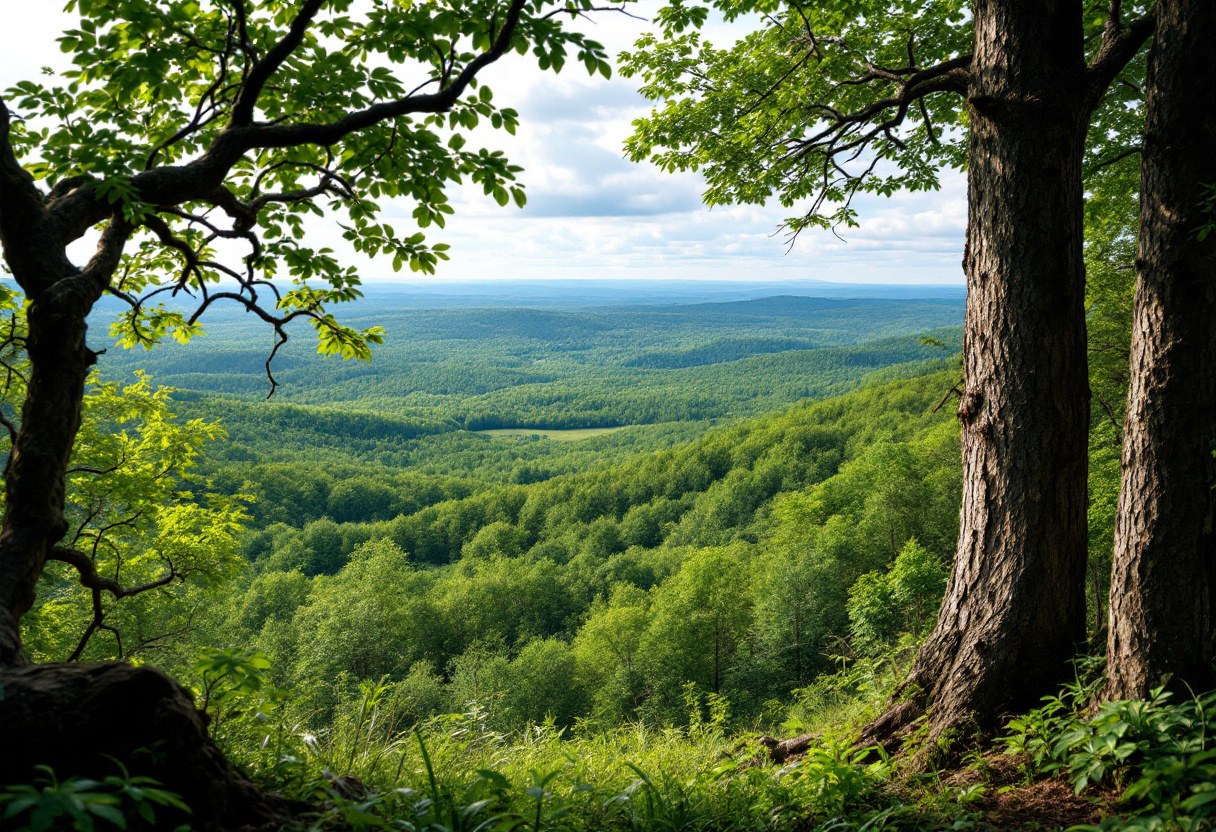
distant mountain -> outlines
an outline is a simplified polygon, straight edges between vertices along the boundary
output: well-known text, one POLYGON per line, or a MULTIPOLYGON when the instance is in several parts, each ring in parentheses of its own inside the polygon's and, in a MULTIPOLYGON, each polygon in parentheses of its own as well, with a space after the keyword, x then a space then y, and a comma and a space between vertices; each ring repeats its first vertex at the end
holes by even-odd
POLYGON ((759 299, 776 295, 818 298, 875 298, 908 300, 939 299, 959 300, 965 298, 965 287, 958 285, 895 285, 835 283, 809 280, 805 281, 773 282, 668 280, 606 281, 587 279, 582 280, 486 281, 461 283, 429 282, 400 283, 384 281, 370 281, 363 287, 368 300, 423 307, 510 306, 594 306, 598 305, 696 303, 759 299))

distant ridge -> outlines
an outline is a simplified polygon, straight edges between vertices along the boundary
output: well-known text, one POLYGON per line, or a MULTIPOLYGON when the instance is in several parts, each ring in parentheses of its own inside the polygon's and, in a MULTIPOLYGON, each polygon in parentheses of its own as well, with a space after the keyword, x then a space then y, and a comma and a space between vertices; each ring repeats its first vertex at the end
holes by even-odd
POLYGON ((435 282, 368 282, 363 286, 368 302, 389 301, 395 305, 444 306, 586 306, 636 304, 681 304, 752 300, 774 297, 916 300, 960 300, 966 297, 965 287, 957 285, 899 284, 856 284, 813 281, 768 282, 668 280, 605 281, 589 279, 581 280, 484 281, 455 283, 435 282))

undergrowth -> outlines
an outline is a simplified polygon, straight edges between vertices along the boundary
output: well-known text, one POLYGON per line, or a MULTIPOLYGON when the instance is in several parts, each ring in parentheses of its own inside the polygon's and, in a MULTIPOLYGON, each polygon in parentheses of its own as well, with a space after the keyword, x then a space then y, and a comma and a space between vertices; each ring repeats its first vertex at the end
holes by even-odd
POLYGON ((822 738, 800 759, 778 768, 757 756, 759 730, 730 725, 726 699, 686 689, 689 723, 680 727, 633 723, 608 728, 585 723, 566 731, 548 721, 508 735, 492 729, 486 710, 472 703, 465 713, 443 715, 413 725, 410 705, 388 681, 363 683, 359 694, 319 721, 315 712, 295 710, 263 680, 260 657, 245 663, 237 653, 215 651, 198 666, 212 708, 221 712, 219 740, 259 783, 313 803, 320 811, 302 820, 303 829, 395 829, 436 832, 582 829, 691 831, 737 830, 933 828, 960 815, 956 792, 945 790, 918 806, 892 788, 895 767, 884 755, 850 746, 851 716, 864 718, 902 672, 890 659, 853 662, 803 690, 778 731, 816 730, 822 738))
MULTIPOLYGON (((879 708, 905 670, 907 649, 882 658, 842 662, 838 671, 797 692, 797 700, 771 728, 783 733, 814 732, 819 735, 802 758, 778 767, 757 755, 759 726, 731 725, 727 700, 686 689, 689 723, 680 727, 636 723, 604 728, 585 723, 568 730, 546 721, 509 734, 493 730, 487 712, 479 706, 417 722, 410 702, 388 680, 362 683, 358 694, 328 713, 309 709, 267 682, 265 658, 232 650, 207 650, 195 668, 199 703, 207 708, 217 741, 261 786, 314 805, 290 830, 406 830, 410 832, 535 832, 588 829, 673 832, 788 830, 984 830, 986 803, 993 793, 1021 787, 1016 784, 994 789, 986 777, 961 785, 947 772, 910 773, 875 749, 856 749, 848 742, 858 726, 879 708)), ((1070 827, 1078 832, 1198 832, 1216 823, 1216 693, 1180 698, 1159 690, 1147 701, 1112 702, 1090 707, 1102 682, 1100 661, 1083 660, 1075 681, 1035 710, 1009 723, 1003 750, 1021 760, 1024 787, 1046 778, 1065 778, 1080 795, 1089 795, 1110 814, 1100 824, 1070 827)), ((158 810, 184 808, 178 798, 152 781, 119 773, 102 781, 58 778, 47 768, 35 784, 0 788, 0 830, 97 829, 155 829, 158 810)), ((984 774, 987 759, 977 751, 970 767, 984 774)))
POLYGON ((82 778, 58 778, 50 767, 38 766, 39 776, 30 784, 0 785, 0 829, 16 832, 39 832, 69 829, 91 832, 95 829, 162 829, 165 825, 157 825, 159 811, 162 822, 168 809, 171 814, 186 813, 190 811, 177 795, 163 789, 151 778, 131 775, 121 764, 115 761, 116 774, 98 780, 82 778))
POLYGON ((1098 825, 1076 827, 1080 830, 1120 830, 1128 832, 1211 829, 1216 819, 1216 692, 1182 698, 1160 688, 1147 700, 1104 702, 1091 712, 1091 705, 1103 682, 1097 660, 1080 663, 1076 682, 1021 719, 1010 721, 1007 751, 1025 755, 1027 777, 1066 776, 1078 795, 1101 785, 1113 788, 1119 794, 1115 812, 1098 825))

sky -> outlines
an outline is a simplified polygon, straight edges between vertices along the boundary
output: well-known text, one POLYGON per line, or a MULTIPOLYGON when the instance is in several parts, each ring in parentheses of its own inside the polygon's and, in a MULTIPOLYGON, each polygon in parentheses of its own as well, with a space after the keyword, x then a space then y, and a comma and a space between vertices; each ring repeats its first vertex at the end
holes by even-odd
MULTIPOLYGON (((788 213, 781 205, 705 207, 701 200, 702 183, 698 174, 667 174, 650 165, 628 162, 621 148, 634 120, 648 113, 652 105, 636 91, 636 82, 614 73, 611 80, 590 76, 574 61, 559 75, 538 70, 530 57, 511 53, 483 74, 499 106, 514 107, 522 123, 514 138, 501 131, 479 131, 475 137, 526 169, 520 176, 529 196, 526 208, 501 208, 477 187, 465 187, 452 194, 455 213, 444 230, 430 229, 428 241, 449 243, 451 257, 432 278, 393 274, 390 264, 351 252, 332 224, 317 225, 315 231, 337 250, 341 259, 358 265, 365 280, 417 280, 433 283, 512 279, 661 279, 963 284, 961 261, 966 218, 966 189, 963 175, 944 171, 941 191, 890 197, 860 196, 855 200, 861 227, 839 230, 840 238, 825 230, 806 230, 790 248, 777 228, 788 213)), ((40 67, 65 63, 54 38, 74 21, 56 0, 0 0, 0 88, 38 75, 40 67)), ((602 13, 581 27, 615 57, 650 27, 649 23, 618 14, 602 13)), ((399 231, 408 228, 412 203, 384 203, 386 217, 399 231)), ((721 47, 747 30, 745 24, 710 26, 708 38, 721 47)), ((636 12, 644 16, 658 7, 657 0, 641 0, 636 12)))

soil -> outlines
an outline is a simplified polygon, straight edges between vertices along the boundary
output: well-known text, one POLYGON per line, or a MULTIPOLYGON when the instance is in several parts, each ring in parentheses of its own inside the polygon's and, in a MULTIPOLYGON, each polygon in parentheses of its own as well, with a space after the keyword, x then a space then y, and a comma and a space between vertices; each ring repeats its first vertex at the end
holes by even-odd
POLYGON ((984 796, 976 806, 982 813, 982 821, 998 830, 1045 830, 1064 829, 1081 824, 1097 824, 1118 796, 1111 790, 1091 789, 1083 796, 1078 796, 1066 780, 1056 777, 1027 783, 1023 767, 1024 757, 992 751, 984 756, 981 766, 959 772, 946 780, 952 786, 965 786, 983 782, 988 786, 984 796))
MULTIPOLYGON (((979 828, 987 830, 1063 830, 1078 825, 1099 823, 1104 816, 1110 815, 1118 800, 1118 791, 1109 787, 1090 787, 1083 796, 1077 796, 1068 780, 1057 777, 1026 782, 1024 757, 993 750, 983 755, 981 763, 954 772, 944 778, 945 784, 955 789, 983 783, 986 787, 983 797, 971 806, 979 813, 979 828)), ((799 759, 815 736, 807 735, 780 742, 766 736, 759 741, 762 749, 749 764, 762 765, 766 762, 780 765, 799 759)), ((899 781, 891 785, 896 792, 903 791, 899 781)))

